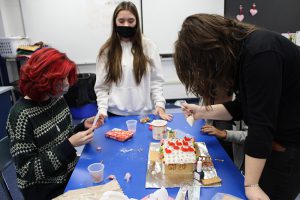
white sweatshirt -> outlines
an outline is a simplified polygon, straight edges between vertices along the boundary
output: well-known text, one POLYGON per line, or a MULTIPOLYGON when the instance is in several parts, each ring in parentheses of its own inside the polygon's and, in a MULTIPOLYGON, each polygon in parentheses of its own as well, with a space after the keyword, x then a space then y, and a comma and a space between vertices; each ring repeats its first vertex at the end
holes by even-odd
POLYGON ((160 57, 157 49, 154 43, 150 40, 142 36, 142 42, 144 53, 151 60, 153 67, 148 62, 147 67, 147 71, 143 76, 139 85, 136 84, 133 71, 133 56, 131 52, 132 44, 131 42, 121 42, 122 52, 122 60, 121 62, 123 75, 120 82, 117 86, 115 83, 108 85, 104 83, 107 73, 105 66, 106 57, 102 56, 96 65, 96 76, 95 91, 97 98, 98 111, 102 114, 107 115, 107 111, 115 114, 124 116, 129 115, 138 115, 142 113, 148 113, 152 111, 153 105, 165 108, 165 99, 163 96, 163 85, 164 81, 163 77, 160 57))

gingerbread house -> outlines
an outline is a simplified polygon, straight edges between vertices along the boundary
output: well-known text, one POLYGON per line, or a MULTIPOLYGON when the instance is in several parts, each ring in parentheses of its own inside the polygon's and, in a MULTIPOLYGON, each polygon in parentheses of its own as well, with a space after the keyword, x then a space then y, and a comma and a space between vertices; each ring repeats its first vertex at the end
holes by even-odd
POLYGON ((160 150, 162 162, 162 169, 164 174, 192 174, 195 169, 195 163, 197 162, 195 145, 194 140, 193 138, 185 137, 182 139, 174 138, 170 138, 162 141, 160 150))

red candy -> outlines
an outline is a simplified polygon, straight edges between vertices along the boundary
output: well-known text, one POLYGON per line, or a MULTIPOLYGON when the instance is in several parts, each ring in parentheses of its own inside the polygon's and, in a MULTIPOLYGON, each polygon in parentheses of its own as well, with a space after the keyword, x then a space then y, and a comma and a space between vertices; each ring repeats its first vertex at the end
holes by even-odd
POLYGON ((179 150, 179 147, 177 146, 172 147, 176 150, 179 150))
POLYGON ((172 151, 170 149, 166 148, 165 147, 165 152, 168 154, 172 153, 172 151))
POLYGON ((182 147, 181 146, 181 150, 184 152, 188 152, 188 148, 182 147))
POLYGON ((168 141, 169 146, 173 146, 174 148, 175 145, 176 144, 170 141, 168 141))
POLYGON ((192 138, 190 138, 186 136, 184 138, 185 141, 191 141, 192 138))
POLYGON ((181 146, 183 144, 177 140, 176 143, 177 146, 181 146))

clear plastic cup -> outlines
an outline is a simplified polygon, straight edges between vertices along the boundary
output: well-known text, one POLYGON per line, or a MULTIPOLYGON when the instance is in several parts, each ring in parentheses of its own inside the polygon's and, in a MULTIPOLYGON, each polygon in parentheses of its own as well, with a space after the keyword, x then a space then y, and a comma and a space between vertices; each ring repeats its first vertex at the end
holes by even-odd
POLYGON ((94 183, 99 183, 103 181, 104 177, 104 164, 100 163, 94 163, 90 165, 89 164, 88 169, 89 173, 92 178, 94 183))
POLYGON ((128 131, 131 131, 135 133, 136 131, 137 124, 137 120, 127 120, 126 122, 128 131))

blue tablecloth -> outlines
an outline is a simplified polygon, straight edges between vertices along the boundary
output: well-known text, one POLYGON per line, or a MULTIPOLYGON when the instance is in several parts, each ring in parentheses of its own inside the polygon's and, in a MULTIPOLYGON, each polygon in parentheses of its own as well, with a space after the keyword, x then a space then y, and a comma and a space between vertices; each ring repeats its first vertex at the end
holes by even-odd
MULTIPOLYGON (((126 117, 112 117, 108 118, 103 126, 95 130, 94 141, 86 145, 66 188, 65 191, 99 185, 93 183, 88 173, 87 168, 91 163, 103 161, 105 165, 104 178, 112 174, 115 175, 124 193, 129 197, 139 199, 155 191, 157 189, 145 189, 148 155, 150 142, 159 142, 152 139, 152 132, 147 128, 150 125, 138 123, 137 130, 134 136, 130 140, 123 142, 116 141, 105 137, 106 132, 114 128, 118 128, 126 130, 126 120, 131 119, 138 119, 138 116, 130 116, 126 117), (132 173, 132 178, 128 183, 123 179, 126 172, 132 173), (97 147, 102 147, 101 151, 97 151, 97 147)), ((216 193, 220 192, 233 195, 246 200, 243 184, 244 179, 240 172, 225 152, 216 138, 212 136, 204 135, 199 131, 204 124, 204 120, 198 120, 191 128, 187 123, 182 113, 174 114, 174 120, 168 123, 168 127, 181 130, 194 136, 196 141, 205 142, 219 176, 222 180, 222 187, 201 188, 201 200, 211 199, 216 193), (215 158, 224 160, 224 162, 215 161, 215 158)), ((168 192, 171 197, 175 198, 179 188, 167 188, 168 192)), ((100 184, 110 182, 107 179, 100 184)))

